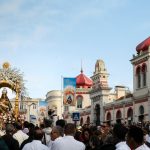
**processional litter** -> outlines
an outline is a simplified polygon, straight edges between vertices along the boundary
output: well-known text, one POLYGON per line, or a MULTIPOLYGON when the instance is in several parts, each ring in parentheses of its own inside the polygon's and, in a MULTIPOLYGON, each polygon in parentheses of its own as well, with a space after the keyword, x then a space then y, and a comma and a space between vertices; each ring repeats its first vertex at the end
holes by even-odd
POLYGON ((4 63, 3 64, 1 69, 0 67, 0 89, 3 88, 2 93, 0 100, 0 128, 4 121, 5 122, 9 122, 9 123, 18 119, 19 111, 19 100, 22 95, 23 97, 26 91, 25 90, 23 76, 24 75, 19 72, 21 71, 15 68, 12 69, 10 66, 11 65, 7 62, 4 63), (15 104, 14 109, 12 106, 7 95, 7 92, 6 87, 12 90, 12 92, 14 92, 16 96, 15 99, 15 104))

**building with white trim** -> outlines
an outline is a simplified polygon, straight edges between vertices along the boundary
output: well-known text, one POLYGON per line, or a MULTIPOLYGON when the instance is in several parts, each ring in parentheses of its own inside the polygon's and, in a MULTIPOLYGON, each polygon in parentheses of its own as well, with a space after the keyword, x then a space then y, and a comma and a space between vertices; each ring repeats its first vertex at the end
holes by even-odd
POLYGON ((111 89, 108 85, 108 74, 106 70, 104 62, 102 60, 98 60, 96 63, 95 67, 95 71, 92 77, 91 77, 93 81, 93 85, 92 89, 90 93, 91 101, 92 101, 91 110, 92 122, 93 122, 98 125, 99 124, 104 121, 109 121, 114 124, 117 120, 120 121, 129 123, 134 122, 138 122, 149 121, 150 119, 150 74, 149 76, 150 68, 150 38, 148 38, 145 40, 136 47, 137 54, 132 56, 134 57, 130 60, 133 67, 133 93, 132 93, 124 86, 116 86, 115 88, 115 92, 111 94, 111 89))

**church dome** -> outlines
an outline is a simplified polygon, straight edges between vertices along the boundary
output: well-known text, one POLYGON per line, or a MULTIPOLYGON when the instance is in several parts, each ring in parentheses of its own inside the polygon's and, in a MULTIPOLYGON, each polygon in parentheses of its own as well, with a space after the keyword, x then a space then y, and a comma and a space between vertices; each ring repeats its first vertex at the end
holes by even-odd
POLYGON ((148 37, 148 38, 144 40, 144 41, 137 45, 136 50, 138 53, 142 51, 144 51, 148 50, 148 48, 150 45, 150 37, 148 37))
POLYGON ((76 78, 76 86, 78 87, 82 86, 83 87, 91 87, 93 83, 92 80, 85 75, 84 75, 82 70, 81 69, 81 74, 79 74, 76 78))

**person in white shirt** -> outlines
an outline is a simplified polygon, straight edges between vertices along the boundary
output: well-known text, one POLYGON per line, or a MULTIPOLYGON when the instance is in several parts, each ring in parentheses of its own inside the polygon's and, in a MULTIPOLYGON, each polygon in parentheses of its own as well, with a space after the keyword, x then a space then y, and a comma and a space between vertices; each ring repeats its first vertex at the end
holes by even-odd
POLYGON ((81 142, 78 141, 74 139, 74 135, 76 130, 75 125, 71 123, 67 123, 69 124, 66 124, 64 130, 65 136, 61 138, 63 139, 59 140, 59 142, 54 142, 53 145, 53 149, 51 150, 85 150, 85 145, 81 142))
MULTIPOLYGON (((51 134, 51 138, 52 142, 51 149, 52 150, 54 149, 53 145, 54 145, 58 143, 59 143, 59 142, 62 138, 64 133, 63 132, 63 128, 59 126, 56 126, 52 128, 51 134)), ((48 147, 50 147, 49 145, 48 147)))
POLYGON ((150 148, 145 144, 144 143, 144 134, 143 130, 139 127, 135 126, 131 126, 129 129, 128 133, 127 134, 127 143, 130 148, 130 149, 134 150, 132 149, 137 150, 150 150, 150 148))
POLYGON ((14 125, 17 131, 14 135, 13 133, 13 138, 17 140, 19 142, 19 146, 21 146, 22 142, 27 139, 28 139, 29 136, 22 131, 22 127, 20 123, 18 122, 17 121, 14 125))
POLYGON ((43 128, 44 136, 42 140, 43 143, 48 146, 51 142, 51 139, 50 134, 52 130, 51 125, 52 125, 52 121, 48 120, 49 119, 44 119, 44 124, 45 128, 44 129, 43 128))
POLYGON ((43 136, 43 131, 40 129, 36 129, 34 132, 34 139, 31 143, 27 143, 23 148, 22 150, 49 150, 49 149, 46 145, 42 144, 42 141, 41 143, 43 136))
POLYGON ((127 133, 128 129, 122 124, 115 124, 113 130, 113 137, 115 140, 115 144, 114 142, 116 149, 117 150, 130 150, 129 146, 126 144, 125 137, 127 133))

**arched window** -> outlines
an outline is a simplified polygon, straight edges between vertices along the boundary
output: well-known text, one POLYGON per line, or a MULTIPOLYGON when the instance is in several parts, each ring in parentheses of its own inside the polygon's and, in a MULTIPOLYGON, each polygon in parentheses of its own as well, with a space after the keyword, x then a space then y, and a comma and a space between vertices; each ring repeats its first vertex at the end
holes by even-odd
POLYGON ((80 126, 84 125, 83 124, 83 118, 81 116, 80 122, 80 126))
POLYGON ((144 108, 142 104, 139 108, 139 117, 138 118, 140 122, 143 122, 144 120, 144 108))
POLYGON ((139 108, 139 115, 143 115, 144 113, 144 108, 142 104, 139 108))
POLYGON ((139 65, 136 70, 137 80, 137 88, 140 88, 141 86, 141 69, 139 65))
POLYGON ((87 121, 87 124, 90 124, 90 117, 88 115, 87 119, 86 123, 87 121))
POLYGON ((95 106, 95 122, 97 126, 100 125, 100 106, 101 105, 97 104, 95 106))
POLYGON ((127 118, 132 119, 133 117, 133 112, 132 108, 129 108, 127 112, 127 118))
POLYGON ((116 114, 116 119, 121 119, 122 117, 121 111, 119 109, 116 114))
POLYGON ((118 110, 116 114, 116 121, 117 123, 121 123, 122 114, 120 110, 118 110))
POLYGON ((33 109, 36 109, 36 104, 33 104, 33 109))
POLYGON ((77 99, 77 108, 82 108, 83 97, 82 96, 78 96, 77 99))
POLYGON ((146 77, 147 68, 146 64, 143 64, 142 66, 142 70, 143 82, 143 86, 146 86, 147 82, 146 84, 147 80, 146 82, 147 75, 146 77))
POLYGON ((133 120, 133 109, 131 108, 129 108, 127 112, 127 120, 129 125, 131 125, 131 124, 133 120))
POLYGON ((111 121, 111 113, 109 112, 108 111, 106 119, 107 121, 111 121))

